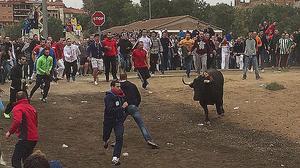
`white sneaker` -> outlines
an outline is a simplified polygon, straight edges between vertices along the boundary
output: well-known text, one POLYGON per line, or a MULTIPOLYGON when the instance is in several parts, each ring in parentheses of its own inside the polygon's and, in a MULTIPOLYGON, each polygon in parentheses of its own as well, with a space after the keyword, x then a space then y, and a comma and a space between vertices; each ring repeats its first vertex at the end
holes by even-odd
POLYGON ((119 158, 115 157, 113 157, 112 161, 112 165, 114 165, 115 166, 120 165, 119 158))
POLYGON ((4 161, 1 153, 0 152, 1 157, 0 155, 0 165, 6 166, 6 162, 4 161))
POLYGON ((6 119, 10 119, 11 118, 10 114, 3 113, 4 118, 6 119))
POLYGON ((97 80, 96 82, 95 80, 94 85, 96 85, 97 87, 98 83, 97 80))

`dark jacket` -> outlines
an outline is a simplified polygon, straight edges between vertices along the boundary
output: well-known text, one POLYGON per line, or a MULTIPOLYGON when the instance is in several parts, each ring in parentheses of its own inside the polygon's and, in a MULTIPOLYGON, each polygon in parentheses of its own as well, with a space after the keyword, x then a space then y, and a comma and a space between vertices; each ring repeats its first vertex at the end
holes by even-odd
POLYGON ((118 45, 120 48, 120 52, 123 56, 126 55, 130 54, 130 50, 131 51, 133 46, 131 42, 128 40, 122 39, 121 38, 118 44, 118 45))
POLYGON ((243 42, 239 42, 241 43, 237 42, 234 44, 233 51, 234 52, 240 54, 244 53, 245 49, 245 46, 243 42))
POLYGON ((23 83, 23 85, 21 81, 22 79, 26 80, 27 76, 28 76, 27 73, 27 68, 25 66, 18 63, 11 69, 11 73, 10 76, 12 81, 11 86, 14 89, 18 91, 25 90, 27 89, 25 88, 26 82, 23 83))
POLYGON ((16 133, 19 139, 22 140, 34 141, 38 141, 38 119, 36 111, 34 107, 30 105, 28 100, 27 99, 23 99, 18 101, 13 109, 13 122, 9 131, 11 135, 12 134, 16 133))
POLYGON ((209 54, 209 46, 207 42, 203 40, 199 39, 194 43, 193 49, 192 47, 192 52, 195 48, 196 49, 196 53, 200 55, 209 54))
POLYGON ((274 35, 272 39, 273 40, 271 40, 269 45, 271 49, 275 50, 276 49, 276 45, 278 44, 280 37, 279 35, 274 35))
POLYGON ((98 59, 102 59, 103 57, 103 53, 104 49, 101 43, 96 44, 96 42, 94 41, 90 43, 87 48, 87 53, 88 57, 90 57, 98 59))
POLYGON ((32 40, 28 48, 27 49, 31 54, 33 50, 36 46, 36 45, 40 44, 40 42, 36 40, 32 40))
POLYGON ((123 91, 125 95, 127 103, 129 104, 127 105, 134 105, 138 107, 140 105, 141 101, 141 96, 138 89, 135 84, 132 83, 128 81, 124 81, 126 82, 121 82, 121 88, 123 91))
POLYGON ((107 120, 115 121, 116 122, 123 121, 125 114, 125 110, 122 106, 125 101, 125 97, 122 97, 115 94, 111 91, 108 91, 106 94, 105 99, 104 97, 105 106, 104 119, 107 120))

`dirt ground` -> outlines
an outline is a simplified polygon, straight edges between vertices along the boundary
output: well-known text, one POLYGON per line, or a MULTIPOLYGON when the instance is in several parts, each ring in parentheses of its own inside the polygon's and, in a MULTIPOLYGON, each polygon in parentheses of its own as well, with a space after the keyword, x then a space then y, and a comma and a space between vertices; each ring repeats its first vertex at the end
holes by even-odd
MULTIPOLYGON (((171 73, 172 77, 160 77, 156 76, 150 80, 150 89, 153 93, 151 94, 141 89, 142 97, 142 104, 140 108, 145 123, 154 139, 162 148, 155 150, 149 148, 144 141, 133 119, 129 116, 125 123, 124 146, 122 152, 127 152, 129 156, 121 158, 121 167, 132 168, 174 168, 196 168, 200 167, 211 168, 234 168, 238 167, 247 168, 271 168, 282 167, 295 168, 300 167, 300 104, 300 70, 293 70, 281 73, 269 71, 262 74, 263 79, 258 81, 254 80, 254 74, 249 73, 249 80, 241 81, 241 72, 235 71, 224 72, 225 80, 224 104, 225 118, 217 118, 215 107, 210 107, 211 126, 202 125, 204 118, 203 111, 198 104, 192 100, 193 92, 189 87, 183 85, 181 81, 181 73, 171 73), (287 89, 279 91, 269 91, 263 88, 262 84, 277 82, 284 85, 287 89)), ((32 103, 37 109, 39 117, 39 124, 40 140, 36 148, 46 153, 48 158, 52 160, 60 160, 65 168, 89 168, 110 167, 112 150, 105 151, 102 146, 102 126, 104 105, 103 98, 109 87, 108 83, 102 83, 98 86, 93 86, 90 82, 92 78, 79 78, 75 83, 67 83, 63 81, 52 85, 47 104, 39 102, 40 93, 36 92, 32 103), (69 148, 62 148, 63 144, 67 144, 69 148)), ((4 135, 10 124, 10 120, 6 120, 0 119, 1 146, 5 160, 9 162, 16 138, 8 140, 4 139, 4 135)), ((132 79, 132 81, 140 87, 139 79, 132 79)), ((8 85, 2 87, 8 94, 8 85)), ((3 94, 2 99, 7 101, 7 96, 3 94)))

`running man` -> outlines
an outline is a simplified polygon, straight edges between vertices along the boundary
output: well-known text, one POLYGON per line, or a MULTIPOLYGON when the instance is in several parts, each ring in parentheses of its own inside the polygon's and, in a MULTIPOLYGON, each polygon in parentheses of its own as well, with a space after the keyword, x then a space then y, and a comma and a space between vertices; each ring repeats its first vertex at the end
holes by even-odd
POLYGON ((104 49, 100 41, 100 36, 99 34, 95 34, 94 39, 89 45, 87 49, 87 57, 89 61, 90 59, 92 66, 93 72, 94 84, 97 85, 98 85, 99 80, 98 75, 102 73, 104 69, 103 60, 103 53, 104 49))
POLYGON ((111 90, 107 92, 105 98, 104 97, 105 107, 104 115, 103 130, 103 134, 104 148, 107 149, 109 144, 109 139, 113 128, 115 135, 116 143, 114 147, 112 162, 112 165, 120 165, 120 161, 119 161, 123 144, 124 125, 125 111, 125 110, 128 106, 128 104, 125 100, 125 95, 121 89, 120 88, 120 83, 116 81, 112 81, 111 84, 111 90))
POLYGON ((53 59, 50 55, 49 57, 50 51, 50 47, 46 47, 43 55, 38 58, 36 66, 37 72, 37 76, 36 83, 32 90, 31 89, 30 98, 31 99, 36 90, 40 87, 43 83, 44 81, 45 85, 43 88, 43 96, 41 100, 46 103, 47 102, 47 98, 50 87, 51 77, 51 72, 53 64, 53 59))

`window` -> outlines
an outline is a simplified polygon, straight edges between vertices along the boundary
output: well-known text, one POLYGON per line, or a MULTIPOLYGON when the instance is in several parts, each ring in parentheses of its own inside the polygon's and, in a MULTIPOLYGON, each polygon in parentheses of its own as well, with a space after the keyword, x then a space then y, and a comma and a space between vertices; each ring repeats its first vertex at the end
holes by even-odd
POLYGON ((2 7, 6 7, 6 5, 4 4, 2 4, 2 7))

